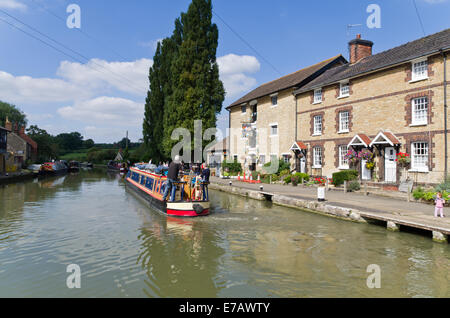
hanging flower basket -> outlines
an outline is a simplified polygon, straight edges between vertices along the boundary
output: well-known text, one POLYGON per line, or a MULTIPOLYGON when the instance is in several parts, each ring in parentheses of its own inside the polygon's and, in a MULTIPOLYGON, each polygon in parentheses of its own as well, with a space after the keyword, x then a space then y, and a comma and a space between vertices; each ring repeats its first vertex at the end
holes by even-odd
POLYGON ((355 150, 351 149, 350 148, 345 156, 344 154, 345 159, 347 159, 350 163, 354 165, 355 164, 359 161, 360 157, 359 157, 357 152, 355 150))
POLYGON ((406 153, 399 152, 397 155, 397 157, 396 162, 397 162, 399 166, 403 167, 407 167, 410 163, 411 162, 410 155, 406 153))
POLYGON ((375 163, 372 161, 368 161, 366 164, 366 168, 370 170, 373 170, 375 166, 375 163))

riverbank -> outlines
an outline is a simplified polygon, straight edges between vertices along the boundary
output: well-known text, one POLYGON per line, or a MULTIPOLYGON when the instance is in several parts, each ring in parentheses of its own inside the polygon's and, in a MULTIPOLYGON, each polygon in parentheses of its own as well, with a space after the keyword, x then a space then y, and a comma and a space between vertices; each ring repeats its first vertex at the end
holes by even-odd
POLYGON ((24 181, 32 179, 37 176, 37 174, 33 172, 29 171, 24 171, 22 172, 10 173, 6 176, 7 175, 0 175, 0 185, 3 184, 7 184, 24 181))
MULTIPOLYGON (((359 193, 344 193, 340 191, 326 191, 326 202, 317 201, 317 188, 308 188, 274 184, 251 184, 228 179, 222 179, 212 176, 209 188, 259 200, 269 200, 278 205, 294 208, 361 223, 385 223, 387 229, 396 231, 412 229, 430 234, 435 242, 447 242, 450 234, 450 217, 442 218, 434 218, 434 206, 417 202, 406 202, 394 198, 366 195, 359 193), (259 187, 263 185, 263 191, 259 187)), ((448 208, 443 210, 450 216, 448 208)))

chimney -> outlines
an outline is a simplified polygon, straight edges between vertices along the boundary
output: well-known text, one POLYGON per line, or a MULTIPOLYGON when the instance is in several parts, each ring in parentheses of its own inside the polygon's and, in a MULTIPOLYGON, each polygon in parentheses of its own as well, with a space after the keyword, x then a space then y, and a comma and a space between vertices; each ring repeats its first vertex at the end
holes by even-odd
POLYGON ((12 131, 12 124, 9 120, 7 116, 5 122, 5 127, 7 130, 12 131))
POLYGON ((349 42, 350 61, 351 65, 366 57, 372 55, 372 48, 374 43, 370 41, 361 39, 361 34, 357 34, 357 38, 349 42))
POLYGON ((20 126, 19 133, 20 137, 21 136, 25 135, 25 125, 21 125, 23 126, 20 126))

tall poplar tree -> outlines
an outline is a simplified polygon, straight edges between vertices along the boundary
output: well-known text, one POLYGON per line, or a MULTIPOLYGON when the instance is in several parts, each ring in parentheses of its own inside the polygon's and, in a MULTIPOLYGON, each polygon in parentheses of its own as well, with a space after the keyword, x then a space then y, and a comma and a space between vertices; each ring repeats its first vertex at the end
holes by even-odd
MULTIPOLYGON (((193 0, 186 13, 181 13, 181 20, 177 20, 181 25, 182 31, 180 32, 182 41, 171 67, 172 85, 172 92, 167 98, 164 113, 164 134, 163 143, 165 155, 169 157, 173 146, 178 142, 171 140, 172 131, 176 128, 180 127, 188 129, 191 133, 193 146, 194 128, 194 120, 202 120, 202 134, 207 129, 216 127, 217 114, 221 111, 225 93, 223 85, 219 78, 219 71, 216 59, 216 54, 218 43, 218 27, 212 23, 212 7, 211 0, 193 0)), ((210 141, 202 141, 202 150, 205 145, 210 141)))

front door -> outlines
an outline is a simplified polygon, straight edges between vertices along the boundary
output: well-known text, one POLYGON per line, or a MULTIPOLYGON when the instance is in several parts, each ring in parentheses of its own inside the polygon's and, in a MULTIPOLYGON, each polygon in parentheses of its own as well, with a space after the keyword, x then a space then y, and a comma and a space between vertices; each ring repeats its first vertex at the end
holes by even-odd
POLYGON ((361 170, 362 180, 371 180, 371 170, 366 167, 367 161, 368 160, 361 160, 361 170))
POLYGON ((396 152, 395 148, 391 147, 387 147, 386 149, 385 147, 385 180, 386 182, 395 183, 396 181, 397 168, 396 161, 396 152))

